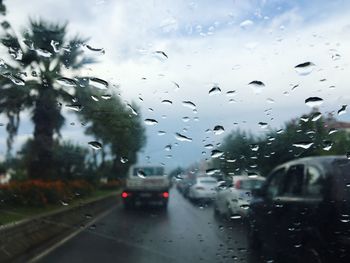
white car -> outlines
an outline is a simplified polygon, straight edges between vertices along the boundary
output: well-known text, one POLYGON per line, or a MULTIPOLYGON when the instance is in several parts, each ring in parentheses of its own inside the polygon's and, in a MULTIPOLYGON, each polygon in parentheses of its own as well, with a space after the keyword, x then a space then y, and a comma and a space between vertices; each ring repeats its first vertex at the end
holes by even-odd
POLYGON ((233 176, 231 181, 219 184, 217 188, 217 195, 215 200, 214 207, 216 213, 228 216, 243 217, 247 216, 247 211, 249 207, 251 199, 251 190, 255 189, 260 188, 264 181, 265 181, 265 177, 258 176, 250 177, 245 175, 243 176, 233 176))
POLYGON ((197 177, 195 180, 194 184, 190 187, 188 194, 189 199, 194 200, 211 200, 215 198, 216 196, 216 191, 217 181, 215 178, 211 177, 197 177))

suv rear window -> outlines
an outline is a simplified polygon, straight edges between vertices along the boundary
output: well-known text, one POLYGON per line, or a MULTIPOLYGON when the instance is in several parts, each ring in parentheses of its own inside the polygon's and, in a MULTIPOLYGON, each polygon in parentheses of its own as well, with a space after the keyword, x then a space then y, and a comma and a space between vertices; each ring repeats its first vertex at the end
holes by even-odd
POLYGON ((138 167, 133 169, 133 176, 139 176, 137 175, 141 172, 144 176, 159 176, 164 174, 164 168, 162 167, 138 167))
POLYGON ((262 180, 258 180, 251 179, 247 180, 242 180, 241 183, 241 189, 248 190, 256 189, 261 187, 264 181, 262 180))

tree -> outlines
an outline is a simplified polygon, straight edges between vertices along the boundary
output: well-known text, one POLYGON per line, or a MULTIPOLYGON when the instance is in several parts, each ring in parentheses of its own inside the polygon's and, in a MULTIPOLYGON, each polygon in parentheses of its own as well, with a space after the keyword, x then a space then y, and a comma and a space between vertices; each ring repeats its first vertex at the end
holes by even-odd
POLYGON ((278 130, 270 130, 264 137, 257 137, 252 135, 248 135, 244 132, 240 131, 234 131, 225 138, 220 148, 224 153, 224 158, 215 160, 213 166, 219 168, 227 174, 232 173, 251 172, 258 172, 263 175, 267 175, 275 166, 296 158, 311 156, 328 155, 344 155, 350 150, 350 134, 345 131, 330 132, 328 124, 337 121, 332 117, 324 118, 320 116, 316 109, 310 113, 286 122, 283 128, 278 130))
POLYGON ((20 120, 20 113, 25 110, 29 110, 34 124, 34 136, 30 162, 27 168, 29 178, 52 178, 54 170, 53 154, 54 140, 54 135, 59 135, 60 130, 64 123, 64 118, 61 113, 61 107, 63 103, 71 104, 74 99, 75 90, 67 89, 78 86, 73 78, 63 77, 69 74, 71 75, 85 64, 94 62, 93 60, 84 56, 81 47, 87 40, 77 36, 71 39, 67 39, 67 25, 52 24, 42 20, 31 20, 28 28, 21 34, 24 41, 20 41, 12 29, 9 23, 5 21, 1 24, 4 32, 0 42, 7 48, 11 58, 8 63, 3 62, 0 66, 0 83, 2 87, 0 91, 0 113, 6 113, 8 120, 7 128, 8 134, 8 150, 10 152, 13 139, 17 132, 20 120))
POLYGON ((107 171, 108 167, 113 171, 106 174, 112 174, 116 177, 125 175, 129 167, 137 161, 137 153, 145 144, 146 140, 145 133, 145 129, 142 124, 139 113, 137 113, 138 109, 136 105, 126 105, 122 103, 119 96, 113 90, 108 92, 91 87, 86 86, 85 90, 78 93, 77 96, 84 106, 84 108, 79 116, 86 127, 86 133, 95 137, 97 141, 102 144, 102 148, 97 151, 101 152, 101 170, 107 171), (106 151, 109 151, 112 158, 112 164, 104 168, 106 151))

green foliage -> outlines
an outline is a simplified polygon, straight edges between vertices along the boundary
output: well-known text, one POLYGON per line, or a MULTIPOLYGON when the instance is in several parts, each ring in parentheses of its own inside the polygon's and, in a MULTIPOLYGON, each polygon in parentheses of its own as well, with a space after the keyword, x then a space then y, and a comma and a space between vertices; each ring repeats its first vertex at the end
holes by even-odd
POLYGON ((146 141, 145 133, 145 129, 142 124, 140 117, 137 113, 137 109, 136 105, 129 105, 129 108, 123 103, 117 94, 110 91, 108 99, 104 99, 105 92, 89 86, 87 86, 84 90, 77 94, 78 99, 84 106, 84 108, 79 116, 81 120, 86 126, 86 133, 95 137, 98 141, 102 143, 103 147, 100 151, 102 159, 101 168, 108 177, 116 177, 125 175, 129 167, 137 161, 137 153, 144 145, 146 141), (105 159, 105 155, 108 149, 112 157, 112 163, 106 163, 105 159), (94 101, 92 97, 96 98, 100 101, 94 101), (132 111, 130 107, 134 108, 132 111), (121 159, 125 160, 124 163, 121 159))
POLYGON ((170 172, 169 177, 171 178, 179 175, 185 171, 185 169, 181 167, 178 167, 176 168, 170 172))
POLYGON ((258 172, 266 176, 274 167, 287 161, 297 158, 309 156, 330 155, 345 155, 350 148, 350 134, 343 130, 330 134, 328 124, 337 121, 331 117, 326 119, 322 117, 315 121, 316 112, 312 112, 299 118, 291 120, 285 124, 283 129, 270 131, 263 137, 257 137, 238 130, 232 133, 225 138, 220 149, 225 152, 225 158, 214 160, 213 166, 218 167, 226 174, 235 173, 258 172), (313 144, 309 147, 297 147, 296 144, 313 144))

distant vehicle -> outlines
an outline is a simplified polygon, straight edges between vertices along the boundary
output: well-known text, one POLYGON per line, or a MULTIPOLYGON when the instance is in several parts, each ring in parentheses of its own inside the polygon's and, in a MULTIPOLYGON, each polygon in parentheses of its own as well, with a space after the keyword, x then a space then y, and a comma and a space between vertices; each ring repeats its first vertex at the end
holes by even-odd
POLYGON ((223 181, 217 188, 217 195, 214 204, 214 208, 217 213, 228 216, 236 215, 242 217, 246 217, 248 209, 250 204, 251 198, 251 191, 255 189, 260 188, 266 178, 259 176, 250 177, 245 175, 243 176, 233 176, 231 181, 223 181))
POLYGON ((288 258, 290 262, 350 262, 350 160, 344 157, 336 156, 312 157, 294 160, 279 166, 272 171, 261 189, 253 191, 253 199, 248 213, 249 223, 249 240, 251 248, 257 249, 262 248, 264 253, 268 253, 278 261, 282 255, 285 263, 288 258))
POLYGON ((210 177, 206 176, 208 177, 197 177, 194 182, 193 185, 191 185, 189 189, 188 194, 189 199, 194 200, 192 201, 201 200, 213 200, 216 196, 216 190, 217 182, 216 178, 210 177))
POLYGON ((178 191, 185 197, 188 197, 188 194, 190 187, 194 184, 195 180, 195 176, 183 175, 183 177, 178 181, 177 186, 178 191))
POLYGON ((121 194, 125 208, 133 207, 138 203, 142 204, 147 203, 158 203, 164 207, 167 207, 169 196, 169 192, 170 184, 169 179, 164 173, 164 168, 156 166, 132 166, 129 171, 129 174, 126 180, 126 186, 124 190, 121 194))

